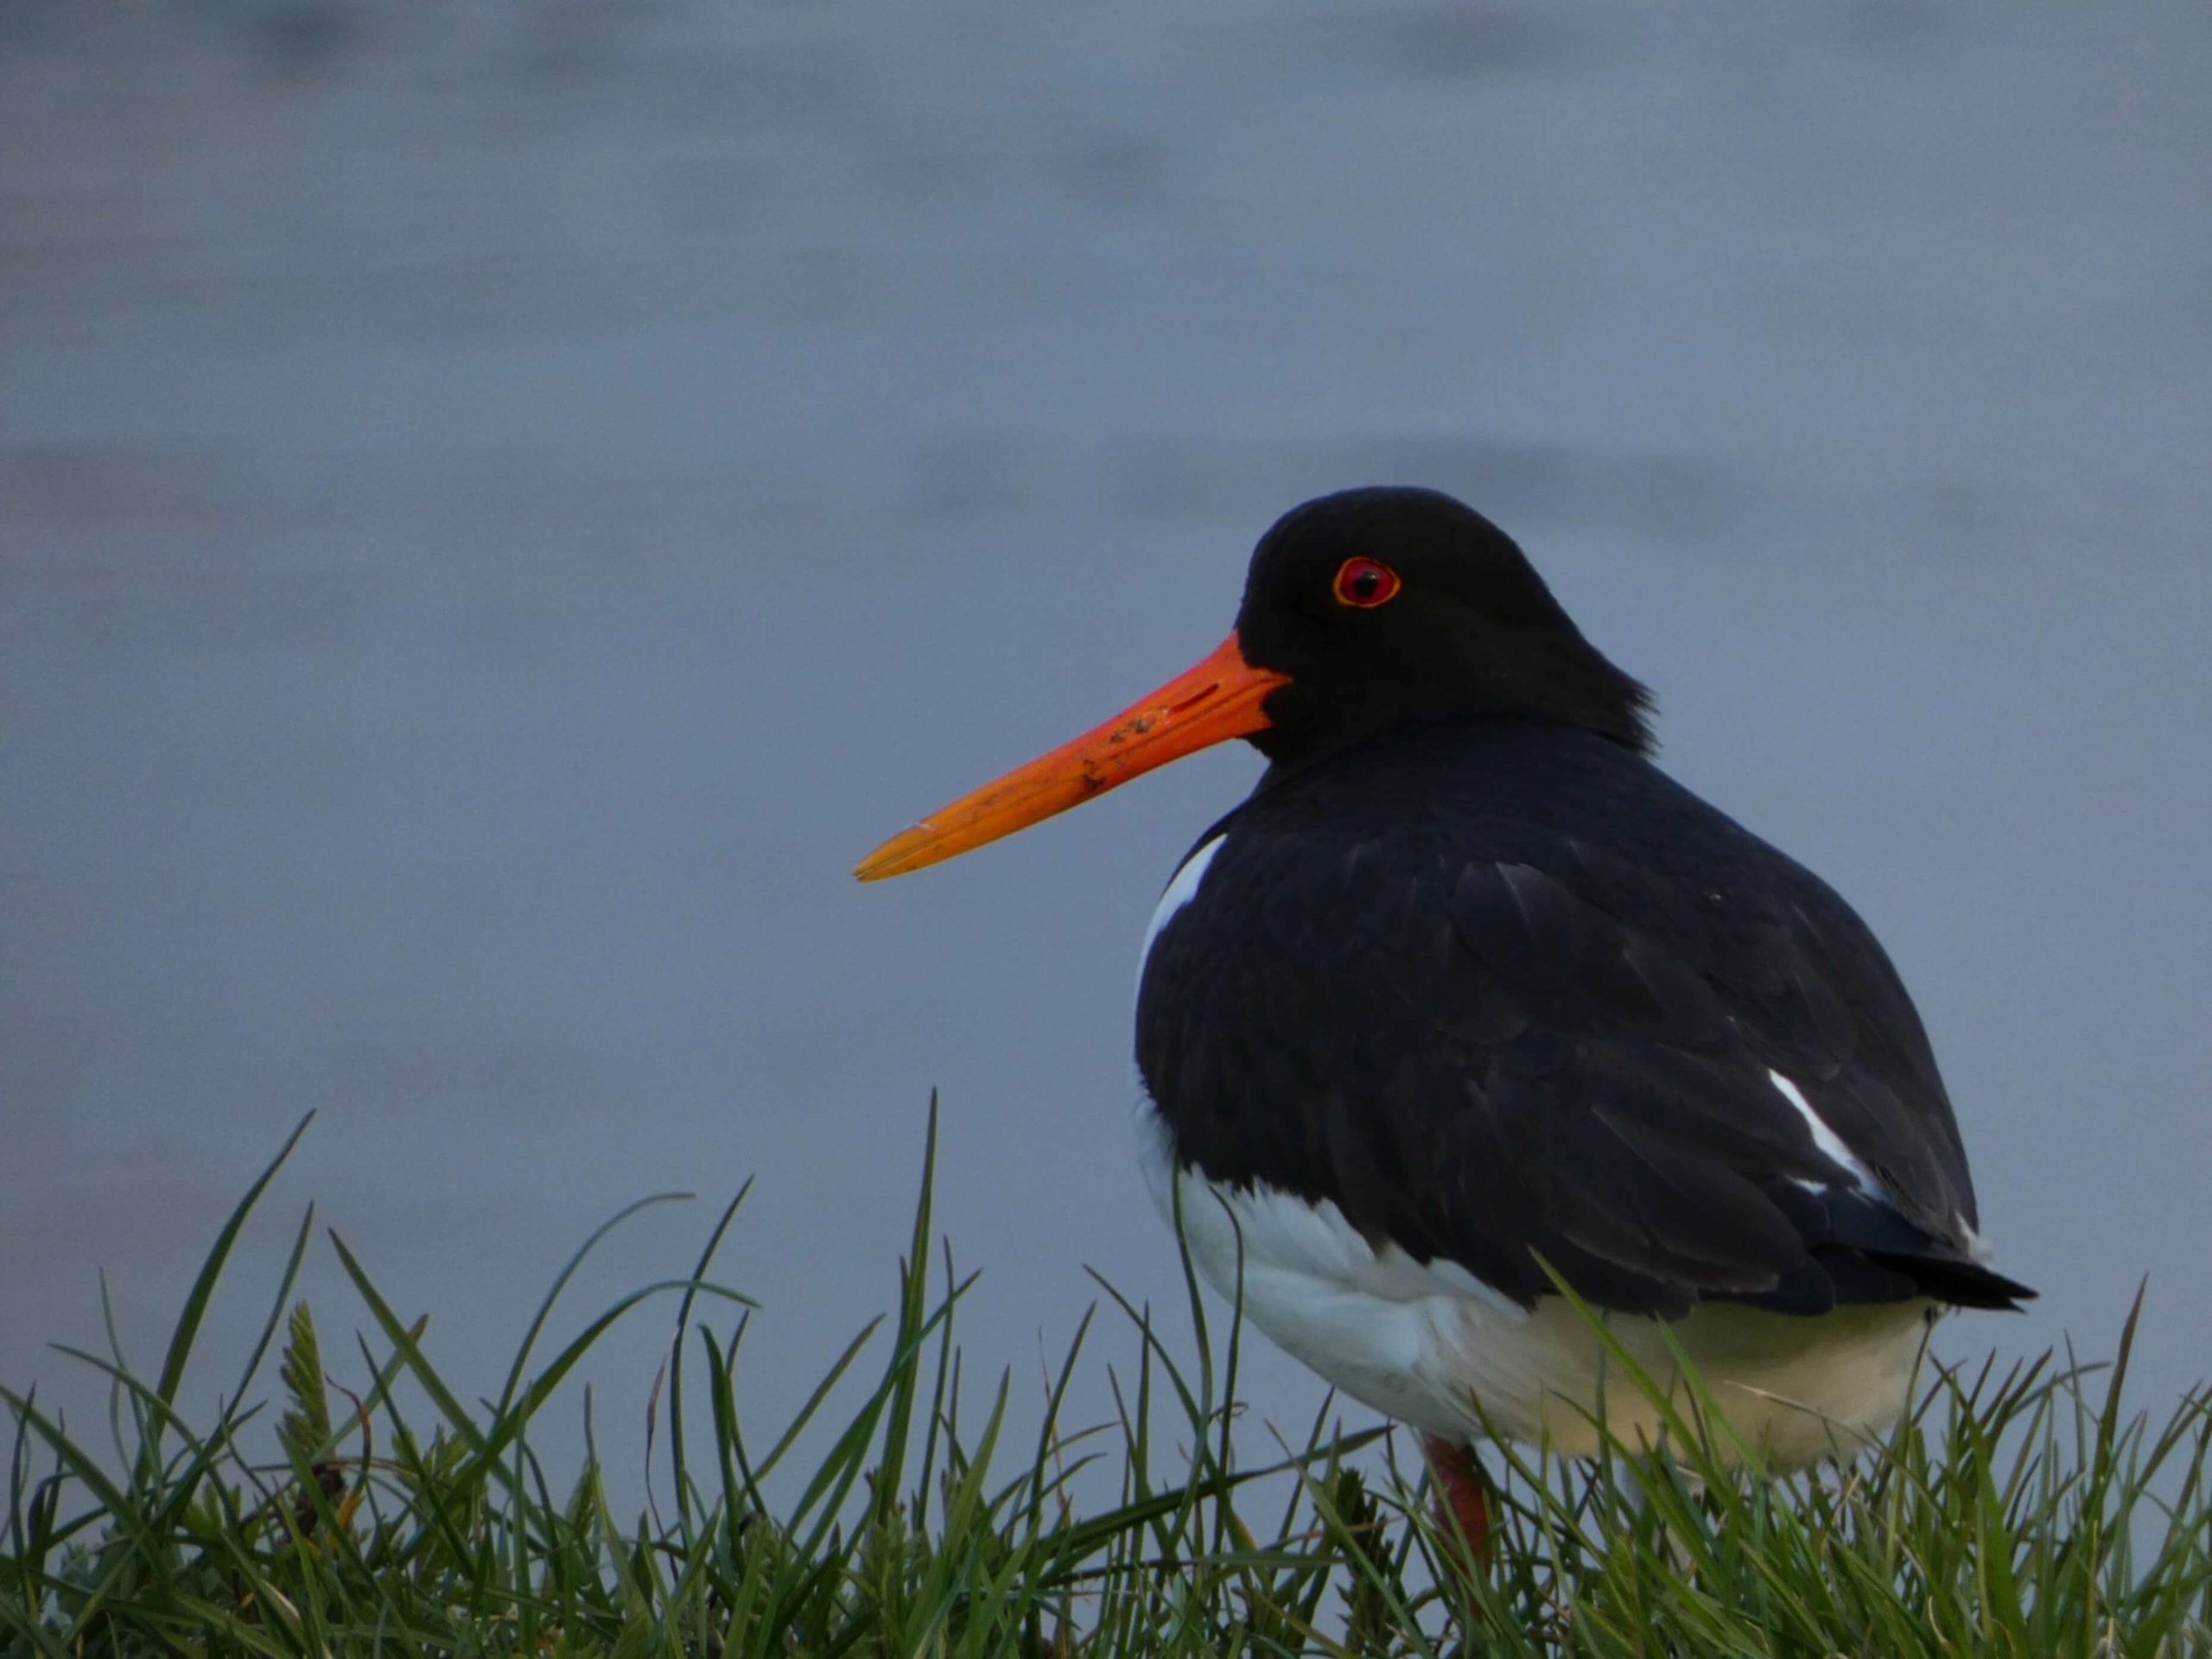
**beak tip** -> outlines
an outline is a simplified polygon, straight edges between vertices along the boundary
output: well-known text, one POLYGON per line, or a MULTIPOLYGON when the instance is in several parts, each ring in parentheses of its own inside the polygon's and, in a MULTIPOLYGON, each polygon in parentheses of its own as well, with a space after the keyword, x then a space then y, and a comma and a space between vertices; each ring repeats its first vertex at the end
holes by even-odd
POLYGON ((910 872, 934 860, 925 855, 938 835, 926 823, 918 823, 872 850, 851 871, 856 881, 871 883, 910 872))

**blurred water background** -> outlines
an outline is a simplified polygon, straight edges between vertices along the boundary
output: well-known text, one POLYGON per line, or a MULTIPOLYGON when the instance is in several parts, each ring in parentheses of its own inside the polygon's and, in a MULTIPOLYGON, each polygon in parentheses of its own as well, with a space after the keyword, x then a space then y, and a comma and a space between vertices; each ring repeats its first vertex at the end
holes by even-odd
MULTIPOLYGON (((2212 17, 2200 3, 1828 0, 1789 7, 1320 0, 806 0, 402 3, 400 0, 7 0, 0 36, 0 1378, 85 1420, 104 1391, 49 1342, 100 1347, 103 1272, 127 1351, 145 1367, 219 1219, 302 1112, 320 1113, 216 1310, 196 1399, 229 1385, 310 1196, 468 1388, 488 1392, 557 1264, 597 1222, 643 1192, 757 1184, 721 1274, 760 1299, 747 1398, 774 1419, 891 1294, 931 1086, 945 1099, 939 1218, 982 1281, 966 1320, 973 1362, 1035 1378, 1094 1294, 1084 1264, 1164 1306, 1180 1298, 1175 1257, 1129 1164, 1128 1005, 1137 938, 1173 860, 1257 771, 1243 750, 1200 758, 982 855, 876 890, 850 882, 853 858, 920 812, 1088 724, 1210 648, 1229 624, 1251 540, 1295 499, 1359 481, 1423 481, 1464 494, 1518 533, 1593 639, 1660 692, 1667 766, 1841 887, 1891 946, 1938 1040, 2004 1268, 2045 1293, 2030 1316, 1953 1320, 1947 1353, 2108 1344, 2146 1271, 2145 1399, 2164 1399, 2208 1371, 2212 770, 2212 17)), ((639 1219, 582 1275, 573 1319, 689 1261, 711 1217, 697 1205, 639 1219)), ((602 1448, 634 1467, 665 1316, 625 1325, 592 1366, 602 1448)), ((1261 1417, 1302 1424, 1319 1385, 1255 1354, 1246 1386, 1261 1417)), ((352 1319, 326 1252, 308 1274, 328 1322, 352 1319)))

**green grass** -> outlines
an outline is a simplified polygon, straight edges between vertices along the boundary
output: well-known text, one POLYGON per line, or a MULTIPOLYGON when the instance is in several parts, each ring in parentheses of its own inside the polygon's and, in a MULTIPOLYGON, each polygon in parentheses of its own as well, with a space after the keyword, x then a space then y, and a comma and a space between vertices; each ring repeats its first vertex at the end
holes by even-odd
POLYGON ((116 1393, 117 1448, 98 1453, 14 1392, 8 1503, 0 1520, 0 1652, 29 1654, 641 1654, 819 1656, 1385 1654, 2183 1656, 2212 1650, 2212 1513, 2202 1482, 2212 1418, 2202 1390, 2154 1420, 2122 1406, 2130 1313, 2114 1363, 1936 1374, 1885 1453, 1778 1481, 1725 1468, 1705 1445, 1699 1414, 1674 1419, 1675 1452, 1560 1467, 1501 1458, 1497 1557, 1475 1575, 1378 1431, 1332 1441, 1325 1408, 1304 1443, 1258 1466, 1237 1462, 1235 1327, 1193 1298, 1165 1332, 1108 1287, 1053 1377, 1041 1433, 1011 1440, 1008 1373, 975 1384, 953 1337, 967 1286, 934 1245, 926 1173, 893 1313, 854 1340, 792 1422, 759 1435, 741 1410, 748 1303, 709 1277, 739 1202, 724 1210, 690 1272, 636 1293, 543 1352, 573 1261, 543 1301, 496 1399, 470 1406, 438 1371, 419 1320, 393 1310, 340 1239, 319 1243, 310 1208, 233 1401, 264 1400, 272 1354, 276 1401, 186 1422, 176 1406, 201 1324, 241 1225, 283 1160, 280 1154, 218 1236, 151 1379, 89 1353, 116 1393), (594 1456, 556 1478, 531 1449, 532 1426, 607 1325, 650 1301, 675 1309, 678 1332, 651 1412, 664 1502, 627 1521, 612 1512, 594 1456), (342 1358, 321 1352, 321 1325, 291 1291, 314 1248, 334 1251, 374 1333, 342 1358), (1109 1376, 1113 1420, 1081 1428, 1059 1421, 1075 1377, 1109 1376))

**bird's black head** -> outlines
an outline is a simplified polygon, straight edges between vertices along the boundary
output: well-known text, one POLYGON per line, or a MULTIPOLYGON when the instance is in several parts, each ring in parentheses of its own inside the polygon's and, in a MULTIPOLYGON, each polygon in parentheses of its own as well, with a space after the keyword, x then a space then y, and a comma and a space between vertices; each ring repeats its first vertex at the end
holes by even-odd
POLYGON ((1599 733, 1642 753, 1650 746, 1648 692, 1586 641, 1514 542, 1483 516, 1440 492, 1408 487, 1366 487, 1322 497, 1286 513, 1258 543, 1251 562, 1236 634, 1249 663, 1289 677, 1263 703, 1268 726, 1247 735, 1271 760, 1294 763, 1401 728, 1455 717, 1518 715, 1556 721, 1599 733))
POLYGON ((1242 736, 1279 765, 1306 761, 1419 725, 1475 716, 1549 720, 1597 733, 1640 753, 1649 747, 1647 693, 1586 642, 1510 539, 1480 515, 1439 493, 1413 488, 1365 488, 1319 499, 1285 515, 1257 545, 1236 630, 1204 659, 1093 729, 953 803, 878 848, 855 872, 870 881, 942 861, 1079 804, 1175 758, 1242 736))

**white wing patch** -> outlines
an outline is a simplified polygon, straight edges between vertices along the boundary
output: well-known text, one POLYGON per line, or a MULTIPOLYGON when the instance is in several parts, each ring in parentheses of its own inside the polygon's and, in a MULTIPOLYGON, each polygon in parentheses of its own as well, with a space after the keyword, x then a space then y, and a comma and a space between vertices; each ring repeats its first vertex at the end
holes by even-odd
MULTIPOLYGON (((1770 1070, 1770 1080, 1805 1122, 1819 1150, 1849 1172, 1859 1186, 1871 1195, 1887 1202, 1887 1194, 1873 1173, 1815 1111, 1798 1086, 1779 1071, 1770 1070)), ((1801 1179, 1798 1185, 1817 1191, 1821 1183, 1801 1179)))

